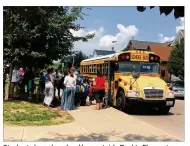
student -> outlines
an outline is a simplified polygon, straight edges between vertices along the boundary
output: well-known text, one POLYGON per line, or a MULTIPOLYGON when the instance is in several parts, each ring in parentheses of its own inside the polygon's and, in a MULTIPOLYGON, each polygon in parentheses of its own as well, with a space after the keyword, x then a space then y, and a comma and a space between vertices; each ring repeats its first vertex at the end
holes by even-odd
POLYGON ((108 106, 108 84, 105 84, 105 94, 103 99, 104 107, 107 108, 108 106))
POLYGON ((80 104, 80 98, 81 90, 80 92, 81 83, 78 78, 77 80, 75 94, 74 105, 77 106, 81 105, 80 104))
POLYGON ((82 94, 81 95, 81 104, 82 106, 86 105, 86 101, 89 91, 89 87, 86 79, 84 79, 81 85, 82 94))
POLYGON ((94 100, 94 86, 92 81, 91 80, 89 87, 89 95, 88 93, 89 101, 89 105, 91 105, 93 100, 94 100))

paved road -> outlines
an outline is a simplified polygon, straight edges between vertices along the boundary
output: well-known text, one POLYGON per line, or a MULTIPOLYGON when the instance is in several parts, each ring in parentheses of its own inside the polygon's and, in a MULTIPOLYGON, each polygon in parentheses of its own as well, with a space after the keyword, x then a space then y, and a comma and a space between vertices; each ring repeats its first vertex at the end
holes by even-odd
POLYGON ((157 111, 155 110, 154 110, 147 112, 137 114, 133 115, 132 116, 138 119, 155 127, 176 137, 182 141, 184 141, 185 130, 184 121, 185 123, 184 114, 185 107, 184 104, 184 100, 176 100, 176 102, 175 107, 172 108, 169 114, 170 115, 159 115, 157 111))

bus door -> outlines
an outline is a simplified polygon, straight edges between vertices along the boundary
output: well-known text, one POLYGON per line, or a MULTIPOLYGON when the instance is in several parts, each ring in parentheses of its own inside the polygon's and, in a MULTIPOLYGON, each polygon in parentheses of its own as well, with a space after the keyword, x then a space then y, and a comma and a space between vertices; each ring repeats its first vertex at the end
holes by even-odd
POLYGON ((109 104, 111 104, 112 106, 113 102, 114 88, 113 89, 114 77, 114 73, 115 65, 115 61, 109 61, 107 62, 108 64, 108 100, 109 104))

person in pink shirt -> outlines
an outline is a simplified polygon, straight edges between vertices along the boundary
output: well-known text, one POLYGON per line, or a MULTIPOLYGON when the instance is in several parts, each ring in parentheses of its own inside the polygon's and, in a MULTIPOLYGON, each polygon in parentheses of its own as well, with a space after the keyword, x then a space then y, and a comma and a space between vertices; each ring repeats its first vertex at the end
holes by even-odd
POLYGON ((24 80, 24 70, 25 69, 21 68, 19 70, 20 80, 20 84, 19 82, 20 86, 20 90, 21 94, 23 94, 25 89, 24 88, 25 86, 23 78, 24 80))

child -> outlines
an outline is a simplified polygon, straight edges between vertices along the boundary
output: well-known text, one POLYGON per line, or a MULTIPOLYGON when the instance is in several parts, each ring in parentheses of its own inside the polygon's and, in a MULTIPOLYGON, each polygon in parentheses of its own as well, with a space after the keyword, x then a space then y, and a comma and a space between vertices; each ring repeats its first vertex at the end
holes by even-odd
POLYGON ((84 80, 81 84, 81 91, 82 89, 81 98, 81 104, 82 106, 86 105, 86 99, 88 95, 89 91, 89 87, 87 81, 88 80, 84 80))
POLYGON ((108 107, 108 84, 105 84, 105 93, 103 101, 105 109, 106 108, 108 107))
POLYGON ((93 91, 94 90, 93 87, 93 82, 91 80, 89 88, 89 95, 88 93, 89 101, 89 105, 91 105, 93 100, 94 100, 94 96, 93 91))
POLYGON ((78 78, 77 80, 76 89, 75 93, 75 97, 74 104, 75 106, 79 106, 80 104, 80 86, 81 84, 78 78))

